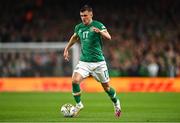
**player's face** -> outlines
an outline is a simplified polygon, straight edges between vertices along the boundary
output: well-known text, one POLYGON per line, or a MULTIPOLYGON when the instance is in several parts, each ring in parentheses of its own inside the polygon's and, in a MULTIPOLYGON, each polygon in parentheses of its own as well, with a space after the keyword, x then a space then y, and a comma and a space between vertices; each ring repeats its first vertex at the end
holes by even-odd
POLYGON ((91 20, 92 20, 92 16, 93 16, 92 12, 86 11, 82 12, 80 12, 80 16, 83 23, 84 24, 86 25, 90 24, 91 20))

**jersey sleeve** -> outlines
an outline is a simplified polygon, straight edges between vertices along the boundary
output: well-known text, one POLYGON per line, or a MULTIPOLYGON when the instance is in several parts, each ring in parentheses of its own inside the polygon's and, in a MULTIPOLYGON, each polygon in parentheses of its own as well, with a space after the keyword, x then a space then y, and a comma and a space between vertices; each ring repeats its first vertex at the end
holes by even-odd
POLYGON ((74 33, 77 34, 78 34, 78 25, 76 25, 74 29, 74 33))
POLYGON ((102 31, 106 30, 106 27, 101 23, 99 23, 98 26, 98 28, 102 31))

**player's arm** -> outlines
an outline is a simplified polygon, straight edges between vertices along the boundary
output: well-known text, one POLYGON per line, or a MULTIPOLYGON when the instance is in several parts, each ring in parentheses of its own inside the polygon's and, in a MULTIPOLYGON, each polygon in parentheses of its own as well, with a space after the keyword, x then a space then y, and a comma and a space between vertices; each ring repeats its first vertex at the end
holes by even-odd
POLYGON ((95 32, 100 34, 103 38, 107 40, 111 40, 111 37, 108 31, 106 30, 108 29, 105 29, 101 30, 95 27, 93 27, 93 29, 95 32))
POLYGON ((75 32, 71 37, 67 45, 64 50, 64 59, 68 61, 69 61, 69 53, 68 52, 69 50, 73 45, 74 44, 78 41, 79 41, 79 38, 77 34, 75 32))
POLYGON ((102 36, 104 38, 108 40, 111 40, 111 37, 108 31, 107 30, 104 30, 100 31, 100 33, 102 36))

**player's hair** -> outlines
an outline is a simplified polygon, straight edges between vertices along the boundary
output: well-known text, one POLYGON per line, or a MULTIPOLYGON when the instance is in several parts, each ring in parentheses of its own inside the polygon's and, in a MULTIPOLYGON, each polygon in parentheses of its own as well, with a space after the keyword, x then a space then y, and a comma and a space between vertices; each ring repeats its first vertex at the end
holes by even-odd
POLYGON ((92 7, 88 6, 89 5, 84 5, 80 10, 80 12, 88 11, 91 12, 93 11, 92 7))

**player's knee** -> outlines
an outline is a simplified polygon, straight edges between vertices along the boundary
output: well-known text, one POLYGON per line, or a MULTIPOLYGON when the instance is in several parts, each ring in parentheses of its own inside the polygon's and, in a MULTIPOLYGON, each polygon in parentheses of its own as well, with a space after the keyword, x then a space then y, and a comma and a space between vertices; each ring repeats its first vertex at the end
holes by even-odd
POLYGON ((110 89, 110 87, 108 86, 103 86, 104 91, 109 91, 110 89))
POLYGON ((109 91, 110 89, 110 87, 103 87, 104 91, 109 91))
POLYGON ((79 84, 83 79, 83 78, 80 74, 76 73, 75 73, 72 78, 72 83, 74 83, 79 84))
POLYGON ((72 80, 72 84, 73 83, 79 84, 81 80, 80 78, 76 77, 75 76, 72 80))
POLYGON ((103 86, 104 91, 109 91, 110 89, 110 87, 108 83, 102 83, 102 88, 103 86))

